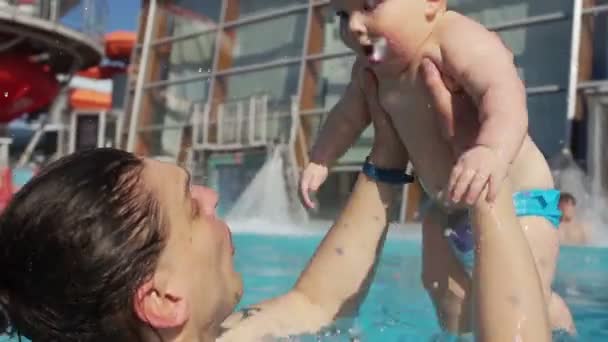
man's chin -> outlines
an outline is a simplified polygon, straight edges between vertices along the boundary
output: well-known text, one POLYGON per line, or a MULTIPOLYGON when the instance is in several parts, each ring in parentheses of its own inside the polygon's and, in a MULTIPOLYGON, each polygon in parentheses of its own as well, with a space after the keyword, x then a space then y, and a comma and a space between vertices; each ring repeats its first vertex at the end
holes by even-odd
POLYGON ((233 306, 239 305, 238 304, 242 298, 244 291, 244 285, 242 277, 240 273, 236 272, 235 273, 234 289, 233 294, 234 301, 233 306))
POLYGON ((240 302, 243 295, 243 287, 242 283, 239 277, 239 282, 234 284, 232 289, 225 294, 225 299, 222 310, 220 311, 221 317, 220 316, 222 323, 233 313, 237 306, 240 302))

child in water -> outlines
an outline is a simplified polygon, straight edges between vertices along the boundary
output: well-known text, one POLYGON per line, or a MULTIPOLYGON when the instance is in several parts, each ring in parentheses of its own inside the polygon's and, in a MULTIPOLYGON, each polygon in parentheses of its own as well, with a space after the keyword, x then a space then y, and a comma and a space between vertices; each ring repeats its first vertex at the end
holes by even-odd
POLYGON ((562 214, 559 232, 561 245, 586 245, 589 241, 588 231, 587 226, 578 220, 576 213, 577 200, 571 193, 566 192, 562 192, 560 196, 559 206, 562 214))
MULTIPOLYGON (((342 98, 332 109, 311 153, 311 161, 303 172, 300 189, 305 205, 314 207, 308 192, 316 191, 328 176, 328 167, 348 149, 370 122, 393 125, 394 137, 404 145, 422 187, 436 206, 423 222, 423 281, 436 306, 439 318, 446 329, 458 333, 470 331, 470 315, 471 273, 473 269, 475 243, 470 211, 480 201, 492 202, 502 190, 511 192, 516 216, 534 257, 550 319, 553 328, 574 332, 571 315, 563 300, 551 290, 559 248, 557 229, 560 221, 559 200, 547 162, 528 134, 528 118, 525 88, 517 73, 512 56, 498 36, 471 19, 446 9, 446 0, 331 0, 340 20, 340 30, 344 43, 357 53, 350 82, 342 98), (419 77, 420 71, 439 72, 452 97, 452 102, 438 104, 444 108, 430 108, 431 100, 419 77), (448 291, 437 291, 438 279, 461 279, 448 291), (456 101, 470 101, 472 110, 467 112, 455 110, 456 101), (380 113, 385 113, 388 119, 380 121, 380 113)), ((404 185, 413 179, 402 169, 380 169, 367 159, 362 171, 374 180, 404 185)))

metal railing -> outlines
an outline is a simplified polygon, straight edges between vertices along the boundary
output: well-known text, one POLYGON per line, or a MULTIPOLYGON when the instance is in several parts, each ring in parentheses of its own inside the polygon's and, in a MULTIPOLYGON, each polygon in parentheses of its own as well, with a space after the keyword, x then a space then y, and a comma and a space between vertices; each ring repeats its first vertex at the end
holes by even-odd
POLYGON ((277 144, 292 144, 298 123, 298 115, 297 106, 280 102, 272 102, 267 95, 260 95, 243 100, 231 101, 217 105, 217 115, 211 116, 211 106, 207 104, 199 104, 195 105, 193 116, 194 136, 193 149, 198 150, 230 150, 260 147, 277 144))
POLYGON ((590 187, 592 194, 601 194, 608 191, 608 151, 605 147, 608 143, 608 87, 594 89, 589 89, 584 92, 585 99, 588 109, 588 114, 587 147, 588 151, 587 160, 587 170, 590 182, 590 187))
POLYGON ((19 17, 30 17, 58 24, 82 33, 99 44, 103 43, 103 36, 105 32, 109 10, 106 0, 0 0, 0 11, 4 16, 19 17))
MULTIPOLYGON (((299 176, 299 171, 295 155, 295 146, 297 130, 299 125, 299 113, 298 98, 294 96, 288 101, 272 101, 268 95, 256 95, 245 99, 234 100, 217 105, 216 112, 212 118, 211 104, 195 104, 192 117, 192 147, 187 158, 187 166, 195 177, 204 178, 206 152, 234 152, 257 148, 264 148, 268 152, 277 150, 281 155, 284 161, 283 172, 291 205, 298 208, 297 187, 299 176)), ((299 209, 292 212, 299 212, 305 220, 307 214, 299 209)))

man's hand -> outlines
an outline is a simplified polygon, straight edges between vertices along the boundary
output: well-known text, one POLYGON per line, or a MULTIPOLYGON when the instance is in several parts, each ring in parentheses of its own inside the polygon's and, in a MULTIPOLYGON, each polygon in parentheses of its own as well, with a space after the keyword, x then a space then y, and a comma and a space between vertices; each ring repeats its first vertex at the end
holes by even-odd
POLYGON ((477 108, 469 95, 452 80, 448 77, 444 77, 433 61, 426 57, 422 62, 422 66, 421 70, 422 78, 431 98, 431 105, 438 118, 445 137, 453 137, 455 133, 454 130, 454 118, 461 113, 466 114, 477 113, 477 108))
POLYGON ((314 208, 315 205, 310 198, 310 192, 316 192, 320 186, 324 183, 328 175, 328 170, 327 166, 322 165, 311 162, 307 166, 302 175, 300 183, 300 193, 303 204, 309 208, 314 208))
MULTIPOLYGON (((454 203, 459 203, 464 200, 467 204, 473 205, 488 186, 487 201, 493 201, 507 174, 509 163, 495 151, 485 146, 478 145, 462 154, 451 172, 450 179, 443 193, 445 200, 454 203)), ((422 61, 422 77, 431 96, 432 106, 438 116, 443 129, 448 137, 453 135, 453 118, 460 113, 467 113, 476 112, 477 108, 469 96, 462 94, 453 95, 460 89, 455 89, 450 84, 446 85, 446 81, 442 76, 436 65, 429 58, 422 61)))

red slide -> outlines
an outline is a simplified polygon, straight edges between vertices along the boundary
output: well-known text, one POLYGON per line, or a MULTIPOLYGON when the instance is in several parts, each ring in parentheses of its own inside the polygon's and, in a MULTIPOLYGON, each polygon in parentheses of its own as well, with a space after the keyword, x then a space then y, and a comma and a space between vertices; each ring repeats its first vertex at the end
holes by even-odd
POLYGON ((27 55, 15 53, 0 54, 0 123, 6 123, 26 113, 39 111, 50 105, 59 92, 59 85, 55 75, 48 66, 30 61, 27 55))

